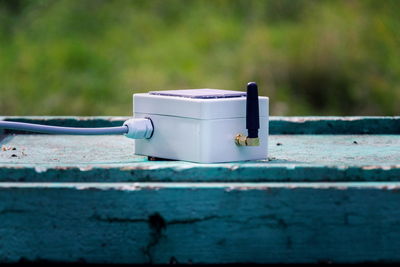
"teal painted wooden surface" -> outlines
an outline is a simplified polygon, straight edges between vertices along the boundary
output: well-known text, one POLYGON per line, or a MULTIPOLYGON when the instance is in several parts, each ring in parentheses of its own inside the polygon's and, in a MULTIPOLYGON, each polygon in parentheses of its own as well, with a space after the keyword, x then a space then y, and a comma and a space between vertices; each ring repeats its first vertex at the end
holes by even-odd
MULTIPOLYGON (((270 134, 400 134, 400 117, 311 117, 276 117, 272 116, 270 119, 270 134)), ((0 117, 0 120, 6 120, 46 124, 59 126, 82 127, 102 127, 119 126, 130 117, 33 117, 0 117)))
POLYGON ((400 183, 365 183, 256 183, 252 184, 206 183, 162 183, 150 184, 142 183, 132 184, 100 183, 94 184, 14 183, 0 184, 0 233, 1 237, 0 262, 16 262, 23 258, 29 261, 46 260, 68 262, 84 261, 88 262, 135 263, 166 263, 177 261, 181 263, 290 262, 391 262, 400 260, 400 226, 399 221, 400 183))
MULTIPOLYGON (((133 155, 133 141, 121 136, 88 137, 80 136, 59 136, 4 133, 0 140, 0 146, 5 146, 5 151, 0 150, 0 262, 32 261, 43 260, 70 262, 82 261, 91 262, 157 263, 180 262, 184 263, 283 262, 400 262, 400 212, 398 208, 400 201, 400 141, 398 117, 368 118, 321 118, 273 118, 270 126, 273 133, 269 139, 270 160, 249 162, 217 164, 199 164, 176 161, 163 161, 149 162, 147 158, 133 155)), ((118 125, 126 118, 36 118, 10 118, 15 120, 41 122, 57 125, 94 127, 118 125)))
POLYGON ((0 181, 92 182, 101 181, 113 182, 142 181, 245 181, 253 182, 260 181, 399 181, 400 175, 400 135, 272 135, 269 139, 269 160, 261 161, 228 163, 220 164, 199 164, 177 161, 149 162, 146 157, 133 155, 133 141, 122 136, 103 136, 97 137, 77 136, 29 135, 7 136, 0 144, 17 149, 15 150, 0 151, 0 181))

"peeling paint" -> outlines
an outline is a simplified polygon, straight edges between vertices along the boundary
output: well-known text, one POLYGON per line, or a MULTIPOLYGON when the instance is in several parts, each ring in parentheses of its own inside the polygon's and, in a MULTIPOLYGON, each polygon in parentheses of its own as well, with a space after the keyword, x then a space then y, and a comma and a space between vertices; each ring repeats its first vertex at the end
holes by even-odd
POLYGON ((93 167, 87 166, 85 167, 80 167, 79 170, 82 171, 89 171, 93 169, 93 167))
MULTIPOLYGON (((20 159, 9 159, 0 152, 0 218, 1 240, 0 259, 5 262, 52 260, 67 262, 155 263, 182 262, 205 263, 348 262, 391 262, 400 261, 399 249, 400 245, 399 211, 400 195, 400 117, 297 117, 291 118, 271 118, 270 160, 238 163, 199 164, 177 161, 163 162, 159 161, 149 162, 146 157, 132 155, 133 142, 121 136, 99 137, 75 137, 28 135, 16 135, 1 139, 0 145, 26 148, 27 156, 20 159)), ((122 117, 98 118, 48 117, 33 117, 20 119, 59 124, 66 126, 110 126, 126 119, 122 117)))
POLYGON ((398 207, 400 182, 320 183, 293 183, 140 183, 134 184, 141 188, 160 187, 159 191, 145 190, 120 192, 121 184, 101 183, 89 185, 97 190, 81 191, 79 183, 18 183, 10 184, 0 183, 0 222, 2 245, 0 256, 3 262, 17 262, 23 259, 35 261, 39 259, 50 261, 56 259, 61 262, 118 263, 168 263, 172 257, 178 262, 207 263, 261 263, 320 262, 322 258, 334 262, 361 262, 370 261, 391 262, 400 260, 398 249, 400 245, 399 211, 398 207), (227 187, 234 190, 227 192, 227 187))
MULTIPOLYGON (((269 160, 212 164, 200 164, 178 161, 148 161, 146 157, 133 155, 134 142, 122 136, 101 136, 97 137, 71 136, 16 135, 3 139, 0 145, 22 148, 26 148, 26 156, 19 158, 11 158, 0 152, 0 181, 53 182, 157 182, 254 182, 339 181, 400 181, 400 135, 338 135, 304 134, 270 135, 269 160), (358 142, 357 146, 352 145, 354 140, 358 142), (285 145, 277 147, 276 142, 285 145)), ((270 122, 277 123, 285 123, 292 120, 300 120, 306 123, 314 122, 318 124, 310 127, 322 127, 328 123, 348 121, 374 125, 383 123, 393 130, 399 123, 400 117, 300 117, 274 117, 270 122)), ((65 117, 17 117, 14 119, 51 122, 67 125, 81 122, 83 125, 108 123, 119 120, 114 117, 87 117, 83 118, 65 117)), ((344 124, 339 127, 355 127, 354 124, 344 124)))
POLYGON ((40 166, 34 168, 37 173, 43 173, 47 171, 47 168, 43 167, 38 167, 40 166))

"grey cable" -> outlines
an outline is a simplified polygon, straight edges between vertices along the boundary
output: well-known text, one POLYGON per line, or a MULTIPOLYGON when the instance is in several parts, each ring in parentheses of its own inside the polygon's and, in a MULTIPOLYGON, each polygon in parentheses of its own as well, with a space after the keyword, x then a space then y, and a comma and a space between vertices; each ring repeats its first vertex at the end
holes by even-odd
POLYGON ((95 128, 86 128, 66 127, 52 126, 36 124, 18 122, 4 121, 0 121, 0 129, 6 129, 19 130, 33 132, 37 132, 51 134, 79 135, 111 135, 124 134, 128 133, 128 127, 124 125, 124 126, 115 127, 95 128))

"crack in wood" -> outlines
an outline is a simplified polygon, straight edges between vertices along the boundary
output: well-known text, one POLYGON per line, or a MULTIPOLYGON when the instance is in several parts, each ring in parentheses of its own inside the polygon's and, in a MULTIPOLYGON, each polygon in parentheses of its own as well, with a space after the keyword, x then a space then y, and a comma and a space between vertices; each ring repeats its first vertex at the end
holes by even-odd
POLYGON ((111 217, 103 217, 97 214, 95 214, 91 216, 90 219, 98 221, 106 222, 111 223, 134 223, 141 222, 145 223, 149 221, 146 219, 135 219, 129 218, 111 217))
POLYGON ((27 213, 30 211, 19 209, 2 209, 4 210, 0 210, 0 215, 9 214, 18 214, 27 213))
POLYGON ((153 248, 157 246, 160 240, 164 237, 166 236, 161 233, 166 229, 166 223, 163 217, 157 212, 149 216, 148 221, 149 226, 151 230, 150 235, 150 240, 148 244, 143 248, 143 252, 144 254, 148 259, 148 263, 152 264, 153 262, 153 254, 152 252, 153 248))
POLYGON ((167 221, 167 225, 184 224, 191 224, 193 223, 205 221, 215 219, 224 219, 229 217, 231 216, 220 216, 212 215, 214 216, 209 216, 201 218, 194 218, 178 220, 172 220, 168 222, 167 221))

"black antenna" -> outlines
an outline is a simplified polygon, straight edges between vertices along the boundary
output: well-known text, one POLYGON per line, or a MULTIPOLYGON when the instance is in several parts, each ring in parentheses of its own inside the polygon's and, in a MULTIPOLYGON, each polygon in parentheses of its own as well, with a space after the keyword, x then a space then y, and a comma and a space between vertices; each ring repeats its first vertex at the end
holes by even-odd
POLYGON ((246 110, 246 127, 248 131, 248 138, 258 138, 258 131, 260 127, 259 118, 259 110, 258 91, 258 87, 256 83, 254 82, 249 82, 247 85, 247 89, 246 110))

